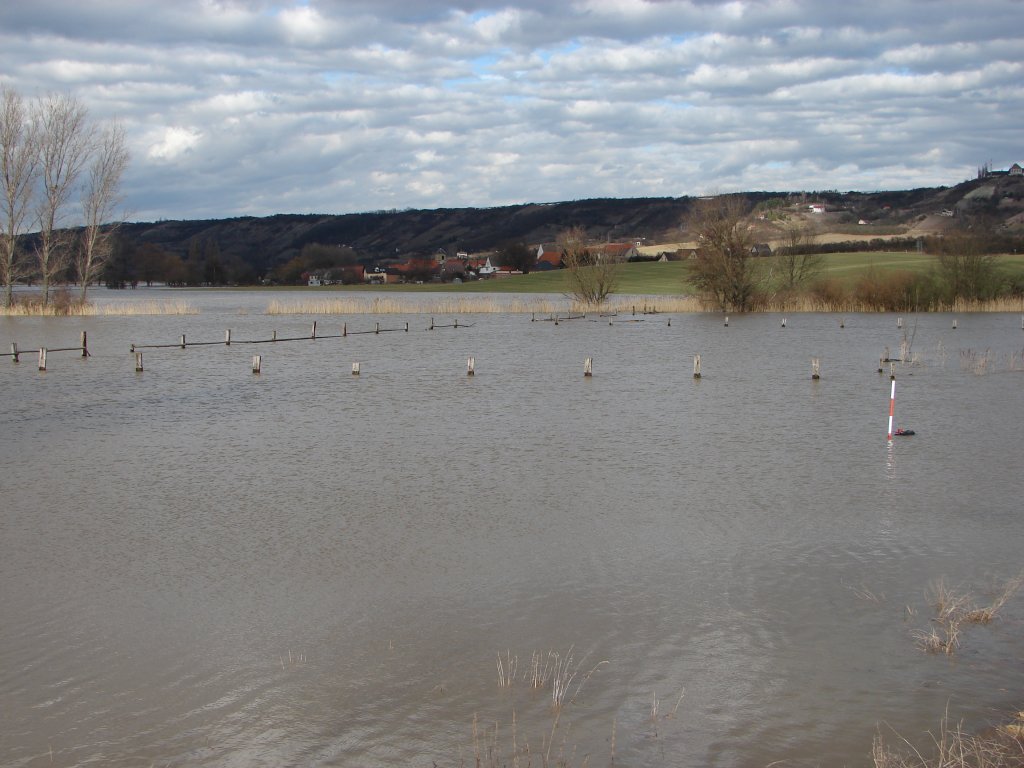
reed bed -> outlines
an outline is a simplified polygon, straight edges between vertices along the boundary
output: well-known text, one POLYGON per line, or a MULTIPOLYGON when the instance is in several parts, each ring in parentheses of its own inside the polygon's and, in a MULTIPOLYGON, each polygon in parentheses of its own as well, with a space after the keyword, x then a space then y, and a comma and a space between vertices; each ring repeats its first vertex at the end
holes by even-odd
POLYGON ((189 303, 178 300, 151 300, 135 302, 115 302, 107 304, 97 304, 89 302, 51 302, 46 304, 36 301, 20 301, 8 307, 0 307, 0 316, 55 316, 89 317, 96 316, 138 316, 161 315, 191 315, 198 314, 199 310, 189 303))
POLYGON ((984 375, 1001 371, 1005 361, 1005 372, 1017 372, 1024 371, 1024 350, 1017 352, 1011 352, 1005 359, 998 355, 990 349, 982 351, 971 349, 960 349, 960 367, 962 371, 974 373, 976 375, 984 375))
POLYGON ((962 723, 951 723, 947 712, 942 720, 937 734, 930 733, 931 745, 919 749, 903 736, 894 735, 899 747, 891 747, 880 734, 873 739, 872 756, 874 768, 1024 768, 1024 712, 1017 713, 1012 722, 977 734, 965 733, 962 723))
POLYGON ((882 306, 875 302, 865 301, 849 296, 801 294, 787 297, 776 296, 760 302, 752 311, 798 313, 878 313, 898 311, 974 313, 1007 313, 1022 312, 1024 305, 1019 297, 1005 297, 986 300, 972 300, 958 299, 948 304, 943 303, 929 306, 907 306, 899 308, 882 306))
MULTIPOLYGON (((612 295, 599 305, 581 303, 569 297, 541 296, 526 298, 499 294, 435 297, 423 292, 372 297, 364 295, 345 297, 271 300, 265 313, 269 315, 411 314, 479 314, 522 313, 551 314, 563 312, 584 313, 628 313, 637 312, 685 314, 689 313, 720 312, 719 308, 694 295, 612 295)), ((867 313, 890 312, 895 310, 850 298, 800 296, 768 298, 751 309, 755 312, 782 313, 867 313)), ((1015 297, 982 301, 959 300, 948 306, 909 308, 905 311, 962 312, 1016 312, 1022 310, 1021 301, 1015 297)))
POLYGON ((265 314, 274 315, 426 314, 439 315, 464 314, 543 313, 551 314, 570 311, 570 303, 566 300, 533 298, 529 299, 513 298, 502 299, 494 296, 434 297, 423 294, 414 295, 370 297, 362 296, 353 297, 292 300, 271 300, 265 314))
POLYGON ((986 605, 977 605, 970 593, 947 586, 941 578, 929 587, 927 598, 934 609, 934 615, 928 630, 916 630, 912 633, 919 648, 928 653, 953 655, 960 646, 960 637, 965 626, 973 624, 988 624, 995 620, 1004 606, 1024 585, 1024 574, 1019 574, 994 590, 993 599, 986 605))

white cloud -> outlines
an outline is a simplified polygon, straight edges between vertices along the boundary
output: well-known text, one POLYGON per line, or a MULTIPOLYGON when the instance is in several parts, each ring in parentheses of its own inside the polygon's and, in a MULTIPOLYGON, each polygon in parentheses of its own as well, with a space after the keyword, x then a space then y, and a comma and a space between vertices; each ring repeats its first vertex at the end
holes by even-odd
POLYGON ((166 162, 173 161, 190 152, 197 146, 202 136, 200 132, 193 129, 181 127, 169 127, 160 132, 159 136, 151 140, 146 155, 150 160, 166 162))
POLYGON ((982 162, 1021 162, 1019 126, 1024 119, 1024 71, 1019 6, 1014 0, 948 0, 939 6, 914 0, 894 0, 865 12, 862 6, 794 0, 577 0, 573 2, 456 0, 253 0, 249 2, 194 0, 152 5, 122 0, 37 0, 0 5, 0 81, 29 95, 68 89, 82 97, 97 117, 124 120, 135 157, 125 188, 132 211, 149 218, 278 213, 364 210, 382 207, 483 205, 579 198, 598 194, 679 195, 731 189, 870 188, 956 182, 982 162))

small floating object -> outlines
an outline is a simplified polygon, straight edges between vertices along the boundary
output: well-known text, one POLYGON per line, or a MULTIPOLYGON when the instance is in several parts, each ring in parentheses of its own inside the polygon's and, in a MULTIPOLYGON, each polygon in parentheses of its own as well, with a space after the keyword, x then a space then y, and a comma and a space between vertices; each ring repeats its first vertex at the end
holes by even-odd
POLYGON ((912 429, 901 428, 897 428, 893 433, 894 436, 911 436, 917 433, 912 429))

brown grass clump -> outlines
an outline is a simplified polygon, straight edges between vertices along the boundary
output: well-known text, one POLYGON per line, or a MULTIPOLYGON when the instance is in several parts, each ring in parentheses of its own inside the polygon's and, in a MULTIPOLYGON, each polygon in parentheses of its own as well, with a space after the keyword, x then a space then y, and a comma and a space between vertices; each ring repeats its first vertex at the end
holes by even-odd
POLYGON ((1024 768, 1024 741, 1020 738, 1024 724, 1020 712, 1012 723, 977 734, 965 733, 961 723, 951 724, 947 713, 941 721, 938 734, 930 734, 932 743, 924 753, 902 736, 896 737, 904 746, 897 749, 888 745, 880 734, 873 740, 872 757, 874 768, 1024 768))
POLYGON ((935 613, 929 630, 916 630, 912 633, 919 648, 930 653, 954 654, 960 644, 960 636, 965 624, 987 624, 995 620, 1006 603, 1024 584, 1024 573, 1009 580, 997 590, 993 599, 988 605, 977 606, 970 594, 947 586, 942 578, 930 585, 927 598, 935 613))
POLYGON ((990 605, 979 607, 974 607, 968 610, 965 615, 965 620, 972 623, 988 624, 998 617, 999 613, 1008 600, 1024 585, 1024 573, 1007 582, 995 596, 990 605))

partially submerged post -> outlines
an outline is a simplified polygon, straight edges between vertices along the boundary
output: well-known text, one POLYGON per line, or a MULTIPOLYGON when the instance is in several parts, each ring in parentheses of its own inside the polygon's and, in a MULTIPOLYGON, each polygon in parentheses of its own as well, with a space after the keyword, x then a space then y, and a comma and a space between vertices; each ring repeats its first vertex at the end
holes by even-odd
POLYGON ((46 371, 46 365, 47 349, 44 347, 39 349, 38 366, 39 371, 46 371))
POLYGON ((698 354, 694 356, 693 365, 693 379, 701 379, 701 356, 698 354))
POLYGON ((467 361, 467 376, 471 377, 475 375, 475 357, 470 356, 467 361))
POLYGON ((81 343, 82 357, 88 357, 89 355, 87 339, 87 332, 82 330, 81 335, 81 343))
POLYGON ((260 355, 254 355, 252 359, 252 370, 253 374, 261 374, 262 356, 260 355))
POLYGON ((586 357, 584 364, 584 377, 592 377, 592 357, 586 357))
POLYGON ((225 340, 225 344, 226 346, 230 346, 231 342, 231 331, 229 328, 227 331, 226 329, 225 340))
POLYGON ((317 321, 313 321, 311 331, 311 337, 309 338, 316 340, 317 321))
POLYGON ((952 329, 957 329, 957 320, 955 317, 952 321, 952 329))
POLYGON ((782 329, 786 327, 786 318, 782 318, 781 325, 782 329))
POLYGON ((820 380, 820 359, 816 357, 811 359, 812 371, 812 380, 820 380))
POLYGON ((18 346, 16 342, 11 342, 11 349, 12 361, 15 363, 21 362, 19 360, 19 354, 18 346))
POLYGON ((360 376, 360 362, 352 362, 352 376, 360 376))
POLYGON ((182 334, 180 338, 180 348, 185 350, 186 346, 186 335, 182 334))
POLYGON ((903 321, 902 317, 898 317, 897 322, 897 327, 901 329, 903 326, 903 321))
POLYGON ((138 374, 144 371, 143 363, 143 356, 141 352, 135 352, 135 370, 138 374))
POLYGON ((729 323, 729 316, 727 316, 725 317, 725 321, 724 323, 725 327, 728 327, 729 323))

